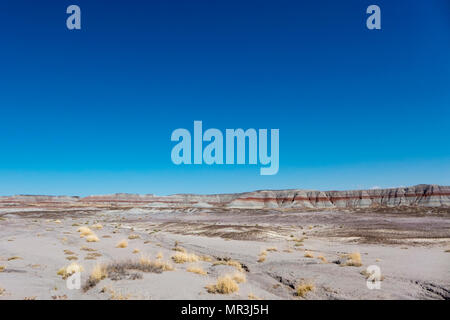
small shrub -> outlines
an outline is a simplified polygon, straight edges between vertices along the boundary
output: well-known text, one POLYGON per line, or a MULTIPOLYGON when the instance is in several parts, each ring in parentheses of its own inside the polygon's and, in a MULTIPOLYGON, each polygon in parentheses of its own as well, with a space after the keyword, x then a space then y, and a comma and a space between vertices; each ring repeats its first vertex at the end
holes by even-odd
POLYGON ((224 275, 226 276, 219 277, 216 284, 206 286, 207 291, 210 293, 226 294, 230 294, 239 290, 239 286, 233 278, 229 275, 224 275))
POLYGON ((70 261, 73 260, 78 260, 78 257, 74 256, 67 256, 66 259, 70 261))
POLYGON ((354 252, 343 256, 347 259, 346 262, 342 265, 349 266, 353 266, 358 267, 362 266, 362 262, 360 253, 358 252, 354 252))
POLYGON ((213 266, 220 265, 226 265, 234 267, 239 271, 242 272, 244 272, 244 268, 243 268, 241 263, 235 260, 227 259, 228 260, 223 260, 217 261, 213 263, 213 266))
POLYGON ((98 242, 99 240, 99 238, 94 234, 90 234, 92 235, 88 235, 86 238, 86 241, 89 242, 98 242))
POLYGON ((20 256, 14 256, 9 258, 8 257, 7 261, 19 260, 23 258, 19 257, 20 256))
POLYGON ((315 289, 315 288, 314 284, 310 283, 302 283, 298 285, 297 286, 295 290, 297 296, 301 297, 305 297, 307 293, 315 289))
POLYGON ((128 246, 128 242, 125 238, 124 240, 121 240, 116 246, 116 248, 126 248, 128 246))
POLYGON ((81 250, 90 252, 97 251, 95 249, 84 246, 83 246, 79 249, 81 250))
POLYGON ((172 260, 176 263, 181 264, 187 262, 197 262, 199 259, 200 258, 196 255, 191 253, 191 254, 184 252, 177 252, 176 254, 172 256, 172 260))
POLYGON ((252 293, 249 293, 248 295, 248 299, 251 300, 263 300, 263 299, 257 296, 252 293))
POLYGON ((191 266, 187 268, 187 271, 190 272, 202 275, 206 275, 208 273, 201 268, 203 267, 197 266, 191 266))
POLYGON ((93 231, 89 228, 84 226, 81 227, 76 230, 80 233, 80 237, 84 237, 86 236, 93 235, 93 231))

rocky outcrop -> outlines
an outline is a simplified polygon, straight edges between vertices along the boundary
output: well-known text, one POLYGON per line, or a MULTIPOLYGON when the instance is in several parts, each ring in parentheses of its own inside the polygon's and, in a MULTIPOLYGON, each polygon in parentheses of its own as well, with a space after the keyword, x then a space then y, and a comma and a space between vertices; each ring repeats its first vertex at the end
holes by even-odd
POLYGON ((426 185, 418 185, 410 187, 383 189, 343 191, 320 191, 295 189, 289 190, 264 190, 244 193, 209 195, 179 194, 167 196, 156 196, 152 194, 143 195, 133 194, 121 194, 90 196, 86 197, 52 196, 27 196, 23 195, 8 197, 0 197, 0 208, 22 205, 99 206, 107 206, 155 208, 224 208, 257 209, 271 208, 284 209, 294 208, 305 209, 350 208, 385 207, 411 206, 426 207, 450 207, 450 186, 426 185))

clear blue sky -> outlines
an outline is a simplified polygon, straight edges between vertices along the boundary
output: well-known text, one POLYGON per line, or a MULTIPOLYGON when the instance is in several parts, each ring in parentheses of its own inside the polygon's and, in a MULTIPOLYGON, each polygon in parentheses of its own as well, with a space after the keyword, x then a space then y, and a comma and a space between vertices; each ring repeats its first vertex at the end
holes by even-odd
POLYGON ((120 192, 165 194, 234 192, 261 189, 304 188, 329 190, 396 186, 423 183, 450 184, 450 4, 447 0, 264 1, 210 0, 95 1, 75 0, 45 1, 1 0, 0 8, 0 194, 59 194, 82 195, 120 192), (202 120, 204 128, 280 128, 280 170, 276 176, 259 176, 259 166, 177 166, 171 163, 171 131, 180 127, 192 130, 193 120, 202 120), (69 31, 66 27, 66 6, 78 4, 82 11, 82 31, 69 31), (371 3, 381 6, 382 30, 370 31, 365 27, 366 9, 371 3))

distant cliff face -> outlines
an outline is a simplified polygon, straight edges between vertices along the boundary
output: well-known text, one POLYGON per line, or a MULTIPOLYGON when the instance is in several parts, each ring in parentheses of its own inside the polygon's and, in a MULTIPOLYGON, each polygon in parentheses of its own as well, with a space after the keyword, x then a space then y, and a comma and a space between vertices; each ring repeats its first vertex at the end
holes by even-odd
POLYGON ((307 208, 311 209, 334 208, 363 208, 384 206, 386 207, 407 206, 432 207, 450 207, 450 186, 424 185, 411 186, 413 187, 366 190, 340 191, 282 190, 268 190, 234 194, 202 195, 180 194, 168 196, 125 194, 90 196, 84 198, 64 196, 26 196, 0 197, 0 208, 24 205, 59 206, 113 206, 153 208, 232 208, 253 209, 276 208, 307 208))

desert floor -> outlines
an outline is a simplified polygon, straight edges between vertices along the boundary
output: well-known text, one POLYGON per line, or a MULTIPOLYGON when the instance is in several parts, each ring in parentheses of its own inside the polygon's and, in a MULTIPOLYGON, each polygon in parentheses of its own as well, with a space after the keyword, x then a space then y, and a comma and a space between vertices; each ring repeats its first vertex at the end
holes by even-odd
POLYGON ((450 299, 450 210, 410 209, 339 211, 330 210, 302 212, 271 210, 186 209, 168 210, 149 208, 50 208, 29 207, 25 208, 0 209, 0 299, 298 299, 450 299), (82 266, 80 289, 68 289, 64 278, 70 275, 71 269, 62 269, 72 263, 82 266), (366 267, 376 265, 381 272, 379 289, 368 289, 366 267), (218 278, 227 275, 226 281, 216 286, 218 278), (121 240, 126 240, 127 246, 123 248, 116 247, 121 240), (79 230, 80 226, 89 228, 84 237, 79 230), (102 272, 92 273, 95 265, 102 272), (179 260, 175 261, 173 255, 178 255, 179 260))

